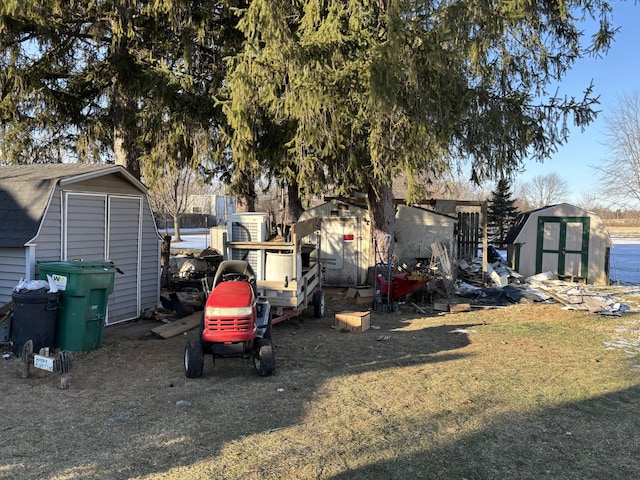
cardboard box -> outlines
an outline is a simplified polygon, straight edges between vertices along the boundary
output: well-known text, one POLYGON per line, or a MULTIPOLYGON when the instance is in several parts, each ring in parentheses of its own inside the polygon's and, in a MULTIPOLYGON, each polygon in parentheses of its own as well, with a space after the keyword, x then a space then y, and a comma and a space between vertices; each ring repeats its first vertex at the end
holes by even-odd
POLYGON ((347 297, 355 299, 356 304, 365 304, 373 302, 374 294, 374 289, 370 287, 350 287, 347 291, 347 297))
POLYGON ((335 329, 339 331, 364 332, 370 328, 370 312, 368 311, 357 312, 353 311, 345 311, 335 314, 335 329))

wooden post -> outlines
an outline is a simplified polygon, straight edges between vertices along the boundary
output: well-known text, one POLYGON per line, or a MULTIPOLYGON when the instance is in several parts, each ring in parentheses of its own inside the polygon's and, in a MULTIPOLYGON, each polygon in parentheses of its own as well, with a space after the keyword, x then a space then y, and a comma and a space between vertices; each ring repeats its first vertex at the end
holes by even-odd
POLYGON ((485 287, 487 283, 488 257, 488 234, 487 230, 488 226, 487 211, 487 202, 483 201, 481 206, 482 224, 483 235, 482 240, 483 244, 482 267, 482 283, 485 287))
POLYGON ((170 273, 170 254, 171 236, 166 234, 163 238, 163 242, 161 248, 161 259, 162 275, 166 283, 166 288, 171 292, 170 273))

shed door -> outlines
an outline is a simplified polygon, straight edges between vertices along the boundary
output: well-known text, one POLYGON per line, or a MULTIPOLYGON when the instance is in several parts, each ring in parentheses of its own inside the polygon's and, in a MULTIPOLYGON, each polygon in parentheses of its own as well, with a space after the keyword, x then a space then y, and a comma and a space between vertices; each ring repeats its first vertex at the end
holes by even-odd
POLYGON ((562 275, 568 275, 579 276, 587 279, 588 273, 589 243, 590 217, 538 217, 538 233, 536 255, 536 273, 550 271, 562 275))
POLYGON ((358 219, 354 217, 327 219, 323 220, 324 235, 321 246, 323 251, 322 259, 325 267, 325 276, 324 281, 327 285, 358 286, 358 276, 360 244, 361 238, 358 219))
POLYGON ((109 296, 109 317, 108 324, 137 318, 141 312, 140 301, 140 274, 141 266, 140 261, 141 255, 140 248, 142 208, 142 197, 122 197, 110 196, 108 200, 108 233, 107 258, 125 274, 115 273, 114 292, 109 296))
POLYGON ((114 292, 109 296, 106 323, 112 324, 139 317, 140 309, 140 249, 142 202, 142 197, 121 197, 108 195, 67 193, 66 200, 64 229, 63 260, 81 259, 87 261, 111 261, 126 274, 115 273, 114 292))
POLYGON ((63 260, 105 261, 106 256, 106 237, 107 195, 79 194, 67 193, 66 200, 64 231, 63 260))

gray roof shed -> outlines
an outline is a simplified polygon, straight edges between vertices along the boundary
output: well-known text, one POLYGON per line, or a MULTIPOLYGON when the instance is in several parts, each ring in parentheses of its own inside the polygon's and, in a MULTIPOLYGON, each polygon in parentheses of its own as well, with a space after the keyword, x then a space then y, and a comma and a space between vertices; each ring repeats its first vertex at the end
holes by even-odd
POLYGON ((122 167, 114 165, 60 164, 0 166, 0 278, 0 303, 9 302, 13 288, 22 277, 28 280, 37 278, 37 261, 68 260, 113 261, 125 274, 116 276, 114 290, 109 299, 107 325, 139 317, 143 310, 156 304, 159 298, 160 284, 159 260, 161 239, 158 234, 146 193, 146 187, 122 167))

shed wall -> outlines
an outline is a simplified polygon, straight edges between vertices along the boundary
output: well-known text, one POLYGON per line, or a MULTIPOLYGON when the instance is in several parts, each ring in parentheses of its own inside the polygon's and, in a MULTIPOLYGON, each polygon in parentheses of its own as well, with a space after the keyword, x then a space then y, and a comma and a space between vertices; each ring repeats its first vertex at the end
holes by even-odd
POLYGON ((447 246, 449 252, 453 252, 453 246, 455 231, 455 219, 440 215, 421 209, 400 204, 396 215, 395 236, 396 242, 395 246, 398 262, 410 265, 415 265, 419 259, 431 259, 431 243, 440 242, 447 246))
POLYGON ((116 174, 112 174, 91 178, 83 181, 65 184, 62 188, 68 192, 95 193, 133 195, 141 195, 141 191, 133 185, 116 174))
POLYGON ((0 248, 0 264, 2 267, 2 273, 0 276, 0 305, 11 301, 13 288, 17 285, 21 278, 26 278, 26 248, 0 248))
POLYGON ((142 202, 141 246, 140 259, 140 307, 142 311, 152 307, 158 303, 160 294, 160 275, 161 277, 160 263, 161 239, 157 231, 154 217, 149 202, 148 197, 144 196, 142 202))
POLYGON ((62 227, 61 198, 62 192, 56 189, 50 199, 49 204, 46 210, 37 236, 32 243, 36 248, 36 261, 54 261, 60 259, 62 254, 62 227))
POLYGON ((300 216, 299 221, 311 218, 322 218, 321 258, 324 264, 325 272, 323 283, 327 285, 338 286, 359 286, 368 284, 368 271, 372 257, 372 243, 368 211, 360 207, 333 200, 314 207, 306 211, 300 216))

